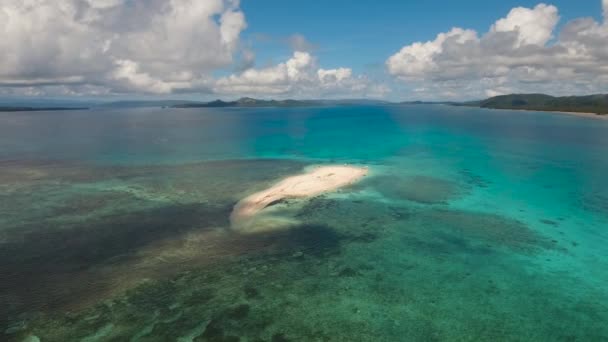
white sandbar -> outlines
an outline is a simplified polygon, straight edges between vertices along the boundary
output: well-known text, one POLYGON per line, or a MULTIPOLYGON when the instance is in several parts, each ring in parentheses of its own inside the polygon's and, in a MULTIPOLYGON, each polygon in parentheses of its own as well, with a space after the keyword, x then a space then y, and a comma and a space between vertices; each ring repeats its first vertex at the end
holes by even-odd
POLYGON ((336 190, 342 187, 347 186, 359 180, 368 174, 368 167, 342 166, 319 166, 304 174, 289 177, 284 179, 268 189, 255 193, 245 198, 237 203, 234 208, 230 218, 233 227, 257 214, 274 202, 289 198, 304 198, 316 196, 324 193, 336 190))

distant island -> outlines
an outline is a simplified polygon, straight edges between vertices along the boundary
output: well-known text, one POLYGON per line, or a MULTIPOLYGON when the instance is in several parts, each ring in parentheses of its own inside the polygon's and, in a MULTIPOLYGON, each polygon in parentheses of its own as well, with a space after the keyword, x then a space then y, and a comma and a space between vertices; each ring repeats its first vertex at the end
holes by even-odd
POLYGON ((88 103, 67 102, 55 103, 51 101, 31 104, 21 102, 7 103, 0 103, 0 112, 53 111, 140 108, 218 108, 241 107, 247 108, 258 107, 294 107, 355 105, 378 106, 394 105, 399 106, 432 105, 466 106, 492 109, 525 110, 572 113, 579 115, 600 115, 608 119, 608 94, 603 94, 583 96, 572 96, 556 97, 544 94, 511 94, 492 97, 484 100, 463 102, 449 101, 414 101, 392 102, 369 99, 320 99, 298 100, 293 99, 277 100, 268 100, 245 97, 232 101, 216 100, 208 102, 203 102, 188 100, 128 100, 124 101, 88 103))
POLYGON ((336 105, 386 105, 391 103, 389 102, 380 100, 362 99, 350 99, 328 100, 296 100, 292 99, 280 100, 264 100, 247 97, 243 97, 235 101, 229 101, 217 100, 209 102, 188 102, 179 104, 171 105, 170 108, 198 108, 221 107, 298 107, 313 106, 336 105))
POLYGON ((14 112, 37 111, 56 111, 79 110, 87 110, 90 108, 84 107, 23 107, 19 106, 15 107, 9 106, 0 106, 0 112, 14 112))
POLYGON ((463 105, 463 103, 461 102, 447 101, 422 101, 418 100, 416 101, 405 101, 397 103, 399 105, 463 105))
POLYGON ((583 96, 572 96, 556 97, 544 94, 512 94, 488 98, 484 100, 468 102, 453 105, 478 107, 483 108, 500 109, 528 110, 562 112, 581 113, 590 113, 600 115, 604 115, 608 114, 608 94, 603 94, 583 96))
POLYGON ((314 101, 283 100, 259 100, 248 97, 244 97, 234 101, 227 101, 217 100, 209 102, 192 102, 173 105, 172 108, 197 108, 220 107, 297 107, 315 105, 314 101))
POLYGON ((197 108, 220 107, 296 107, 317 105, 322 104, 321 102, 312 100, 294 100, 290 99, 284 100, 263 100, 245 97, 235 101, 227 101, 217 100, 209 102, 191 102, 180 104, 172 105, 171 108, 197 108))
POLYGON ((69 110, 126 109, 149 108, 207 108, 230 107, 294 107, 317 106, 344 105, 386 105, 395 104, 387 101, 370 99, 319 99, 297 100, 292 99, 280 100, 264 100, 247 97, 243 97, 237 100, 231 101, 218 100, 207 102, 188 100, 166 99, 142 100, 130 99, 118 101, 110 101, 106 102, 94 101, 88 101, 84 106, 82 102, 71 102, 66 100, 60 101, 48 100, 40 100, 30 104, 25 100, 14 101, 9 99, 0 99, 0 112, 50 111, 69 110))

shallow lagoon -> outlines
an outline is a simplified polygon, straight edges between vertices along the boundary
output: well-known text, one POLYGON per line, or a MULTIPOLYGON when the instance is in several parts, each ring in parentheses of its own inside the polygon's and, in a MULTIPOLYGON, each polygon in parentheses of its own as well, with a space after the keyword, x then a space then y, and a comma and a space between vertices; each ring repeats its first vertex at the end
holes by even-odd
POLYGON ((2 339, 19 341, 35 335, 43 341, 168 341, 344 341, 465 340, 595 341, 608 339, 608 156, 608 125, 606 121, 543 113, 526 113, 437 106, 342 106, 306 108, 202 109, 183 110, 157 109, 1 114, 0 121, 0 323, 2 339), (272 210, 301 223, 292 229, 248 235, 232 232, 228 219, 233 206, 239 200, 313 164, 344 164, 368 165, 373 173, 355 186, 305 201, 286 201, 272 210))

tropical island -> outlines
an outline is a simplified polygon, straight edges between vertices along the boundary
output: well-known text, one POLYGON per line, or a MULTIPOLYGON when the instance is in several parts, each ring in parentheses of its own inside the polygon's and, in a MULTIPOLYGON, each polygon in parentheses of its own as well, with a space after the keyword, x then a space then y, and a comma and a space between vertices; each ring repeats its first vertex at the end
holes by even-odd
POLYGON ((336 105, 386 105, 391 104, 391 102, 379 100, 367 99, 320 99, 298 100, 292 99, 278 100, 272 99, 268 100, 258 99, 247 97, 243 97, 234 101, 224 101, 219 99, 211 102, 188 102, 172 105, 171 108, 197 108, 220 107, 300 107, 313 106, 336 105))
POLYGON ((0 106, 0 112, 13 112, 36 111, 58 111, 79 110, 86 110, 90 108, 86 107, 36 107, 8 106, 0 106))
POLYGON ((511 94, 492 97, 482 100, 462 102, 452 101, 412 101, 394 102, 366 99, 313 99, 303 100, 289 99, 279 100, 271 99, 267 100, 248 97, 243 97, 237 100, 227 101, 219 99, 207 102, 182 100, 137 100, 110 102, 94 103, 87 104, 87 108, 81 105, 74 104, 59 106, 53 106, 49 104, 28 105, 0 104, 0 112, 51 111, 102 109, 144 108, 151 107, 184 109, 193 108, 219 108, 240 107, 244 108, 261 107, 302 107, 336 105, 378 105, 382 106, 393 105, 440 105, 474 107, 492 109, 543 111, 569 113, 589 116, 590 114, 608 117, 608 94, 600 94, 584 96, 570 96, 556 97, 544 94, 511 94))
POLYGON ((308 106, 318 104, 318 101, 308 100, 295 100, 291 99, 281 100, 263 100, 246 97, 244 97, 234 101, 229 101, 217 100, 209 102, 192 102, 173 105, 172 108, 196 108, 219 107, 291 107, 308 106))
POLYGON ((426 101, 408 101, 396 103, 370 100, 296 100, 292 99, 280 100, 266 100, 244 97, 234 101, 217 100, 209 102, 191 102, 174 104, 168 107, 175 108, 246 107, 302 107, 306 106, 359 104, 378 105, 388 105, 392 104, 403 105, 421 105, 434 104, 477 107, 481 108, 496 109, 529 110, 578 113, 591 113, 599 115, 608 115, 608 94, 603 94, 584 96, 574 96, 556 97, 544 94, 511 94, 493 97, 483 100, 465 102, 445 101, 430 102, 426 101))
POLYGON ((483 108, 496 109, 530 110, 539 111, 566 112, 573 113, 590 113, 600 115, 604 115, 608 114, 608 94, 602 94, 583 96, 570 96, 556 97, 544 94, 512 94, 508 95, 496 96, 484 100, 467 102, 458 104, 453 102, 453 105, 477 107, 483 108))

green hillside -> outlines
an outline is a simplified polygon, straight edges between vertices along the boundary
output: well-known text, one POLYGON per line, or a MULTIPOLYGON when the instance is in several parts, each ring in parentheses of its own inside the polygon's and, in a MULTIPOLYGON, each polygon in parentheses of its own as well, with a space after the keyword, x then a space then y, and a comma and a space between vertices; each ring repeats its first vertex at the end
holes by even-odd
POLYGON ((497 96, 485 100, 466 103, 463 105, 475 106, 483 108, 502 109, 512 109, 529 110, 550 111, 577 112, 585 113, 608 114, 608 94, 603 94, 584 96, 577 96, 555 97, 543 94, 513 94, 509 95, 497 96))

